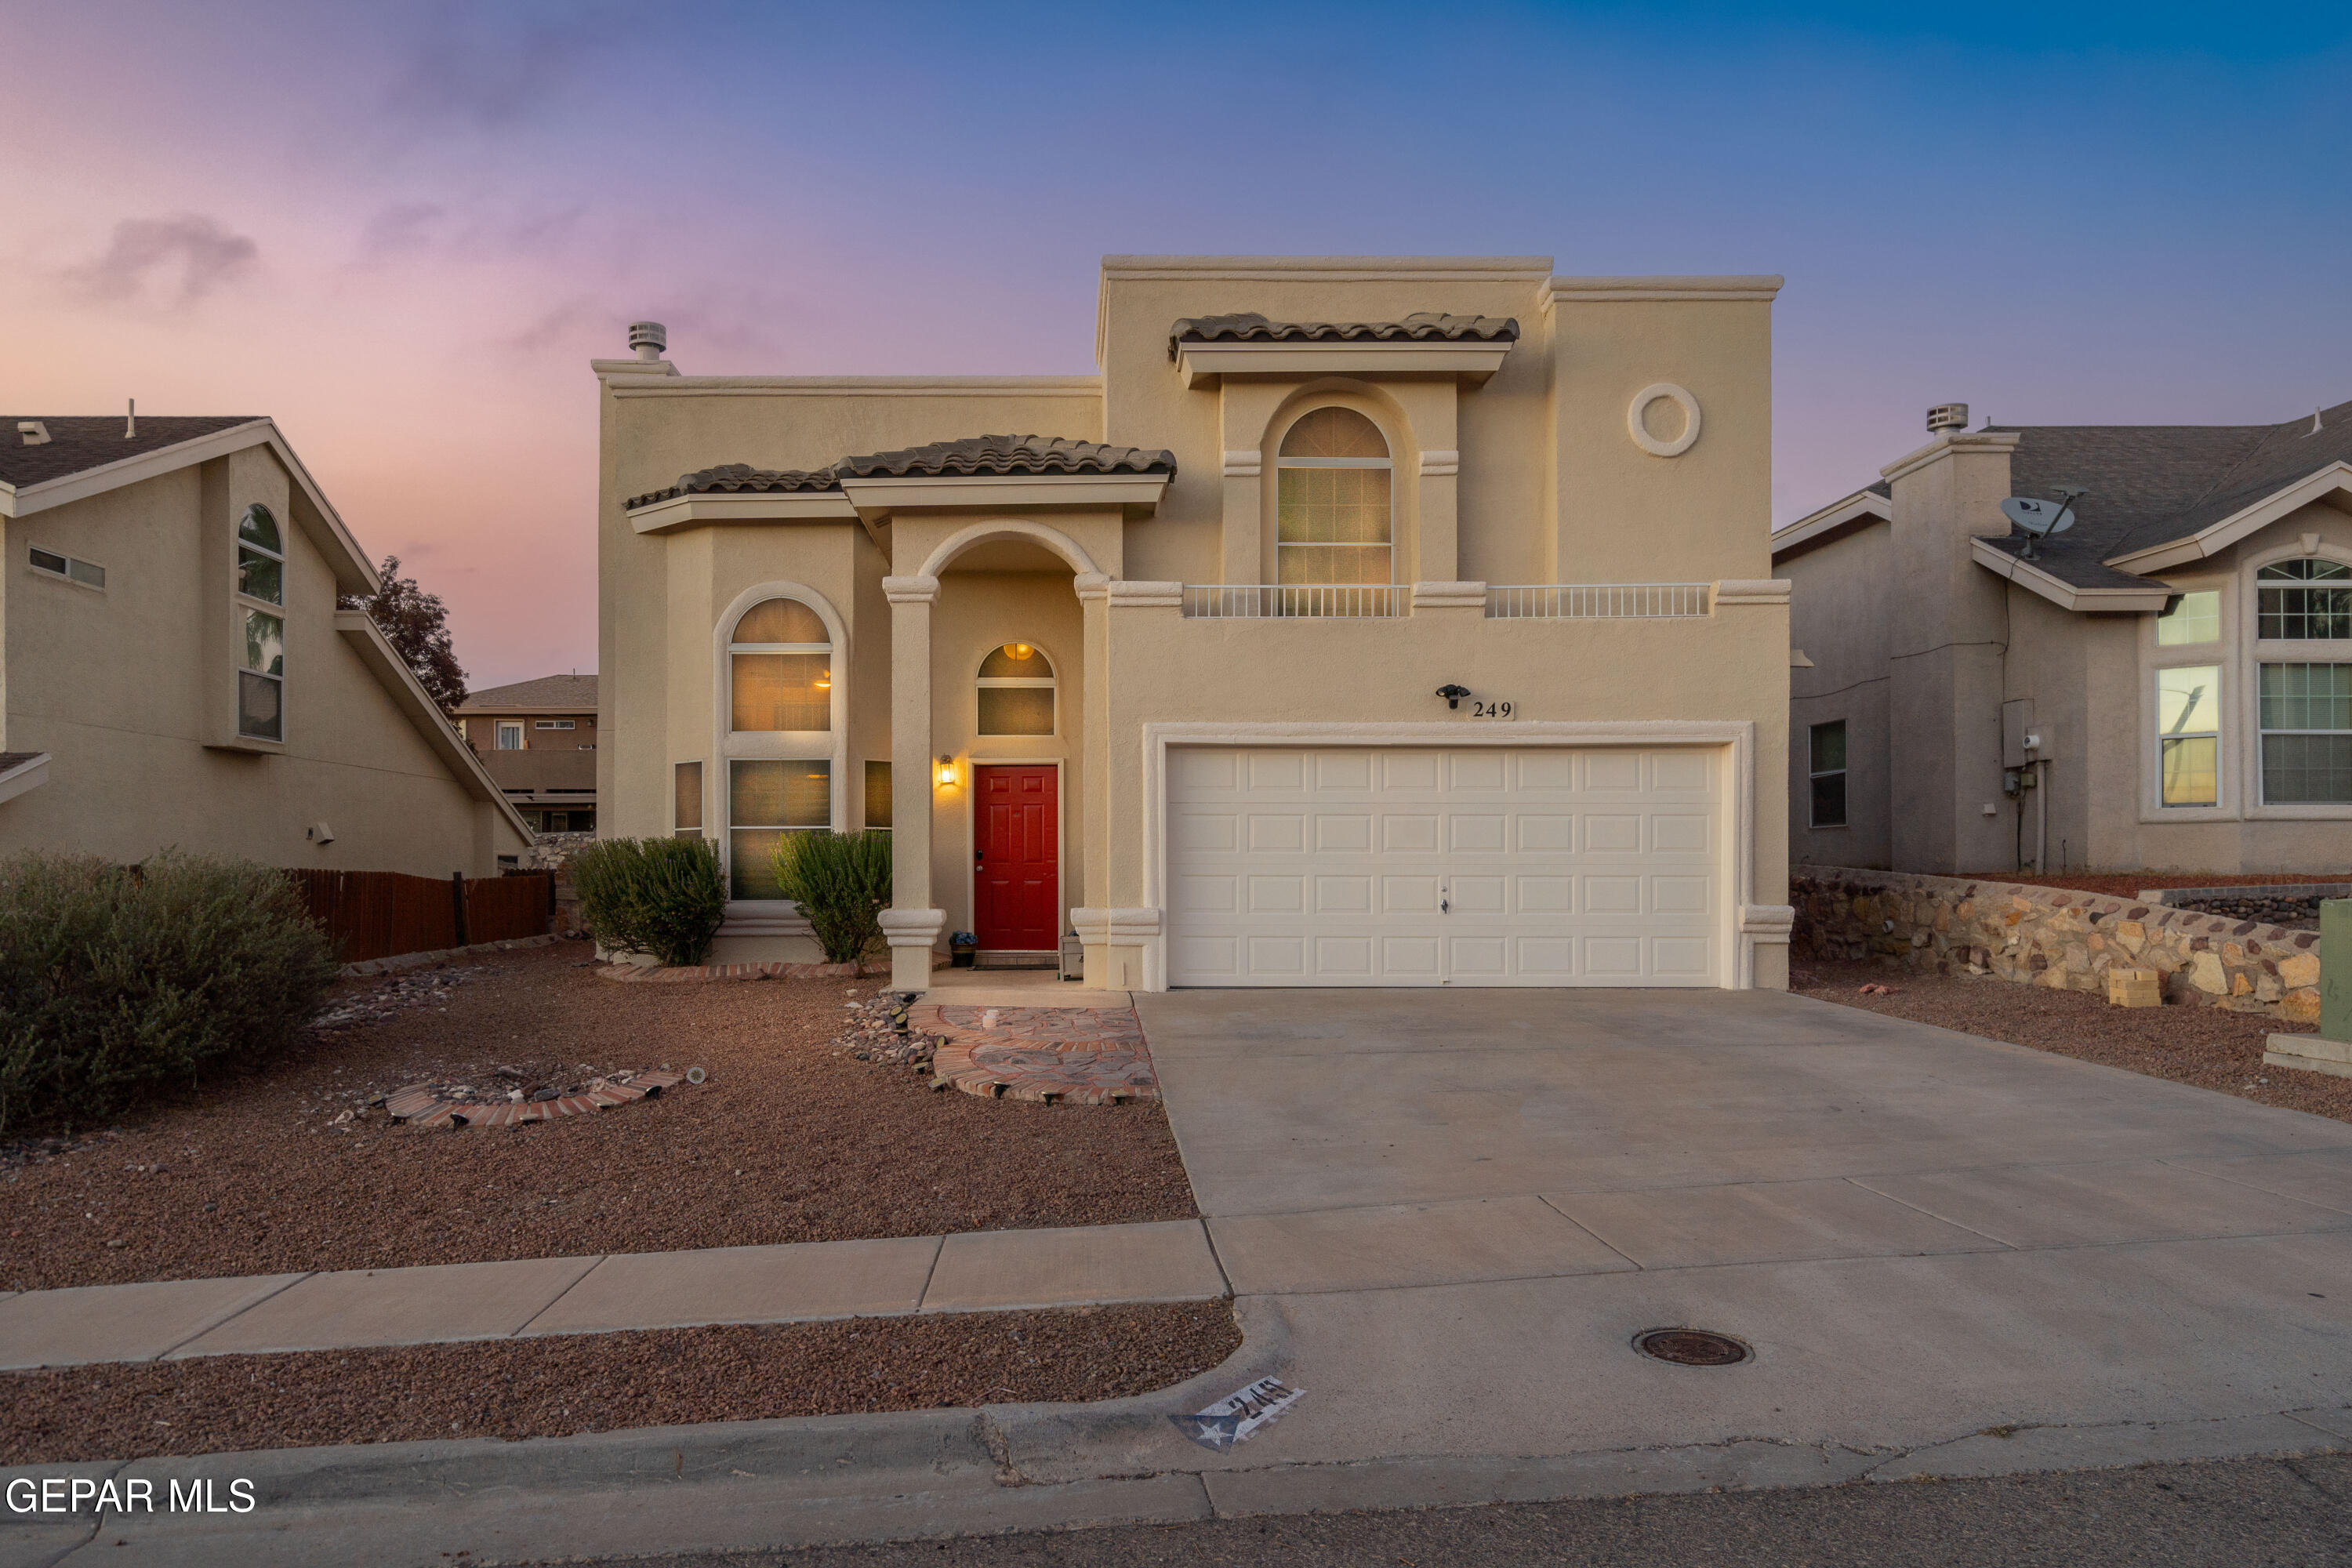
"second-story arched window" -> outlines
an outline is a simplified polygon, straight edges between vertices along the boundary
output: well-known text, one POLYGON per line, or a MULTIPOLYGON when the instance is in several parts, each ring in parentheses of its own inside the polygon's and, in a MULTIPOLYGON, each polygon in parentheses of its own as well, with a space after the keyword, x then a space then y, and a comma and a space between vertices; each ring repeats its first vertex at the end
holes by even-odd
POLYGON ((1338 405, 1308 411, 1286 431, 1277 457, 1277 577, 1283 584, 1388 584, 1392 579, 1391 454, 1379 428, 1362 414, 1338 405))
POLYGON ((777 598, 756 604, 739 619, 729 640, 730 730, 738 732, 826 731, 832 727, 832 644, 825 624, 813 608, 795 600, 777 598))
POLYGON ((1055 732, 1056 682, 1053 668, 1044 653, 1027 643, 1013 642, 992 650, 981 666, 977 681, 977 734, 984 736, 1050 735, 1055 732))

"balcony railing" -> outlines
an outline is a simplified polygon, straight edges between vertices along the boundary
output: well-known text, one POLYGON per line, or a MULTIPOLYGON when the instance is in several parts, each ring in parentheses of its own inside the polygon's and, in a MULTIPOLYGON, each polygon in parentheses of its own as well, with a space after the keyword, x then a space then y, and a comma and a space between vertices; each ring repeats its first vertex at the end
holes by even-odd
POLYGON ((1194 618, 1382 618, 1404 614, 1409 591, 1402 585, 1238 584, 1234 585, 1186 585, 1183 591, 1182 616, 1194 618))
POLYGON ((1495 619, 1584 619, 1705 617, 1708 613, 1709 584, 1669 584, 1490 585, 1486 591, 1485 616, 1495 619))

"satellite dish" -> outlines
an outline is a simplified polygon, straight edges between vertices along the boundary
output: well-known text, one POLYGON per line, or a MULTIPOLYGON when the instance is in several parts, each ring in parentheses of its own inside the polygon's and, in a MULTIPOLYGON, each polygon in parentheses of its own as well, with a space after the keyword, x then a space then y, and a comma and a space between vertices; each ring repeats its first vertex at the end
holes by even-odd
POLYGON ((2062 502, 2027 497, 2011 497, 2000 502, 2000 510, 2021 531, 2038 538, 2063 531, 2073 525, 2074 520, 2072 497, 2062 502))

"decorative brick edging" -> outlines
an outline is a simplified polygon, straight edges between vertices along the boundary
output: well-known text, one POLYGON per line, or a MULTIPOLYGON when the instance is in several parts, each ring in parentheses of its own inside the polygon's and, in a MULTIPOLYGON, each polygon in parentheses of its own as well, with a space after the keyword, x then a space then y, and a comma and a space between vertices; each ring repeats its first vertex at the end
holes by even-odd
POLYGON ((940 1039, 931 1063, 934 1089, 950 1088, 980 1097, 1077 1105, 1103 1105, 1159 1100, 1157 1081, 1139 1018, 1132 1008, 982 1007, 966 1005, 931 1005, 909 1010, 910 1029, 940 1039))
POLYGON ((642 966, 625 963, 607 964, 595 971, 600 978, 619 983, 649 984, 687 984, 702 982, 854 978, 888 975, 888 964, 772 963, 685 966, 642 966))
POLYGON ((1868 960, 1916 971, 1988 974, 2013 982, 2104 994, 2111 966, 2156 970, 2168 999, 2311 1024, 2319 1018, 2319 935, 2143 901, 2063 889, 1844 868, 1799 867, 1790 873, 1791 900, 1797 910, 1791 956, 1868 960))
POLYGON ((339 970, 340 978, 389 973, 447 962, 461 957, 547 945, 563 939, 553 933, 505 940, 455 948, 387 956, 383 958, 344 964, 339 970))
POLYGON ((446 1098, 432 1086, 415 1086, 394 1092, 385 1102, 385 1113, 394 1121, 419 1128, 441 1126, 484 1128, 515 1125, 590 1112, 657 1096, 664 1090, 688 1080, 683 1073, 666 1071, 623 1073, 592 1082, 584 1091, 544 1100, 480 1102, 446 1098))

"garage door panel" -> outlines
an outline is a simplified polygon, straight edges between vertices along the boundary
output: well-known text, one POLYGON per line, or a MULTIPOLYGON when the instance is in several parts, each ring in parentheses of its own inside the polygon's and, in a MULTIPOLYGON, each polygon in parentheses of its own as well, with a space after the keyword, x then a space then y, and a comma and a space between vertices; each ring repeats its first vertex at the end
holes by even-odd
POLYGON ((1723 955, 1719 749, 1500 747, 1416 750, 1366 747, 1171 753, 1169 969, 1172 984, 1219 985, 1705 985, 1716 984, 1723 955))

